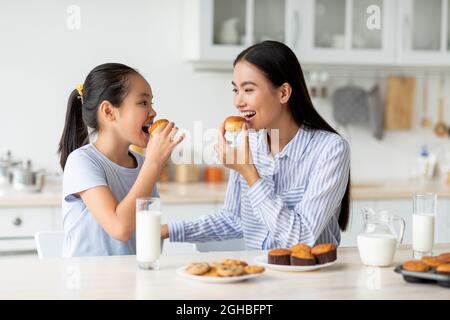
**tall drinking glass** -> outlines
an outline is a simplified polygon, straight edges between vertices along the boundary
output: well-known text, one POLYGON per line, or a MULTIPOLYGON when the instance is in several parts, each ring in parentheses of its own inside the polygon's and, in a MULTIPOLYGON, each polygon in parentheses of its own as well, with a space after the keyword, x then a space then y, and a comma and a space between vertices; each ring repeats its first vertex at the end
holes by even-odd
POLYGON ((161 203, 159 198, 138 198, 136 201, 136 251, 138 266, 142 269, 155 270, 159 270, 159 261, 161 249, 161 203))
POLYGON ((435 219, 436 213, 437 195, 434 193, 419 193, 414 195, 413 202, 413 231, 412 233, 413 241, 412 245, 413 249, 413 255, 415 259, 419 259, 425 256, 431 256, 434 244, 434 239, 435 219))

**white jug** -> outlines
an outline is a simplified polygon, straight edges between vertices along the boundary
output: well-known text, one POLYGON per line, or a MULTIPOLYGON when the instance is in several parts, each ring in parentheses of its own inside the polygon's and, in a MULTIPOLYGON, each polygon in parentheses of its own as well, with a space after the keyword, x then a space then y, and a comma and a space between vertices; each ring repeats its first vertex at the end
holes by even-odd
POLYGON ((403 239, 405 228, 405 223, 404 219, 398 216, 390 214, 386 211, 380 211, 378 214, 369 208, 362 208, 363 226, 362 231, 357 238, 358 248, 361 259, 364 265, 382 267, 391 265, 393 261, 396 249, 401 243, 403 239), (395 227, 397 223, 400 228, 399 232, 396 232, 395 227))

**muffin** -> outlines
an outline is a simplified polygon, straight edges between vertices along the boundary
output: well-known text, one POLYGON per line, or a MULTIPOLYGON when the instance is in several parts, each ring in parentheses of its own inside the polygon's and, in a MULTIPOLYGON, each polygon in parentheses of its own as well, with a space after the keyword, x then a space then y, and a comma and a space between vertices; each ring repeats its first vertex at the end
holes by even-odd
POLYGON ((314 256, 310 253, 309 252, 304 250, 299 251, 291 253, 290 262, 291 265, 300 266, 307 266, 314 265, 316 264, 316 260, 314 256))
POLYGON ((336 245, 329 243, 327 244, 321 244, 317 245, 311 249, 311 254, 315 256, 316 259, 318 264, 322 264, 334 261, 337 259, 337 249, 336 245))
POLYGON ((224 122, 224 127, 225 131, 230 132, 242 131, 241 130, 243 125, 246 121, 246 119, 242 117, 238 116, 230 116, 226 118, 224 122))
POLYGON ((161 125, 165 127, 170 122, 166 119, 159 119, 152 124, 148 130, 148 133, 152 134, 154 130, 160 126, 162 126, 161 125))
POLYGON ((425 263, 421 261, 411 260, 413 261, 408 261, 404 263, 403 263, 402 267, 404 270, 416 272, 425 272, 429 271, 430 267, 425 263))
POLYGON ((225 138, 230 144, 231 147, 235 147, 239 145, 240 141, 238 138, 241 132, 243 124, 246 122, 246 119, 242 117, 238 116, 231 116, 226 118, 224 122, 225 138))
POLYGON ((292 252, 305 251, 309 253, 311 252, 311 247, 303 243, 300 243, 296 245, 289 248, 292 252))
POLYGON ((450 263, 450 252, 448 252, 446 253, 441 254, 438 256, 438 260, 439 259, 445 262, 446 263, 450 263))
POLYGON ((422 258, 421 261, 428 265, 431 268, 435 268, 440 265, 446 263, 437 257, 430 256, 426 256, 422 258))
POLYGON ((290 261, 291 251, 288 249, 274 249, 268 252, 268 263, 271 264, 286 265, 290 265, 290 261))
POLYGON ((446 263, 448 264, 443 264, 439 265, 436 269, 436 272, 442 274, 450 275, 450 263, 446 263))

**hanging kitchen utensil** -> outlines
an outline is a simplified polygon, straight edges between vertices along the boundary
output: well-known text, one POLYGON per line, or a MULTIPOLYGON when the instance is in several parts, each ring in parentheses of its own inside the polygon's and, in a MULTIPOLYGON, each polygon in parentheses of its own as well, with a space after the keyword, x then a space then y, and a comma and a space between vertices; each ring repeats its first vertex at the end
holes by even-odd
POLYGON ((388 80, 387 94, 385 116, 385 129, 411 129, 412 125, 412 115, 414 102, 416 83, 416 79, 413 77, 389 77, 388 80))
POLYGON ((423 88, 423 117, 421 121, 421 126, 424 128, 430 128, 432 125, 432 121, 428 114, 428 80, 427 76, 425 76, 423 88))
POLYGON ((438 120, 434 128, 434 131, 437 136, 442 137, 447 135, 448 128, 447 127, 444 121, 444 101, 443 97, 444 93, 444 79, 445 78, 441 77, 440 82, 440 93, 438 105, 438 120))
POLYGON ((369 116, 368 113, 368 96, 365 89, 350 85, 336 89, 332 96, 333 116, 337 123, 342 125, 355 124, 367 124, 369 116))
POLYGON ((373 135, 376 139, 381 140, 384 134, 384 111, 385 107, 381 92, 380 85, 376 84, 371 90, 368 94, 369 118, 369 124, 373 135))

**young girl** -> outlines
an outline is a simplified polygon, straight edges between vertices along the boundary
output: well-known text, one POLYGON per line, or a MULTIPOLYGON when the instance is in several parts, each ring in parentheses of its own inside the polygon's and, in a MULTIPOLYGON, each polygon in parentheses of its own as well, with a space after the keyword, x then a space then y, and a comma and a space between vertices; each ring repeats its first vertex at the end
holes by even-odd
POLYGON ((177 130, 173 123, 158 127, 150 137, 147 131, 156 115, 152 105, 153 94, 149 84, 136 70, 121 64, 110 63, 96 66, 88 75, 82 88, 74 90, 69 98, 64 130, 59 145, 60 163, 64 172, 62 208, 65 234, 63 255, 67 257, 74 256, 90 256, 135 254, 135 202, 138 197, 158 196, 155 184, 164 164, 177 144, 181 142, 183 136, 173 140, 177 130), (130 143, 146 149, 145 159, 137 153, 129 151, 130 143), (88 127, 98 135, 94 143, 89 143, 88 127))
POLYGON ((322 243, 340 244, 340 229, 345 230, 349 218, 350 154, 349 145, 315 110, 308 93, 301 67, 294 53, 284 44, 272 41, 266 41, 246 49, 235 59, 233 77, 234 105, 246 119, 243 129, 244 142, 241 147, 233 148, 225 141, 223 124, 216 151, 225 166, 232 169, 229 179, 224 205, 220 212, 191 221, 177 222, 162 226, 162 237, 175 241, 192 242, 244 238, 247 249, 268 249, 278 247, 289 247, 301 242, 311 245, 322 243), (243 163, 225 164, 230 155, 237 155, 236 159, 246 159, 243 163), (247 126, 256 131, 247 136, 247 126), (280 153, 271 146, 278 143, 280 153), (278 137, 272 134, 273 129, 278 129, 278 137))

